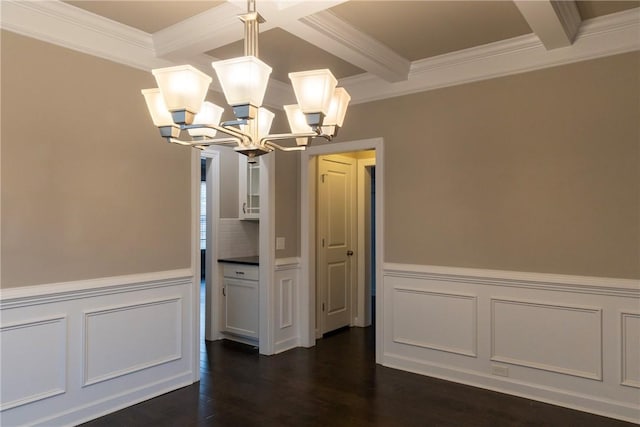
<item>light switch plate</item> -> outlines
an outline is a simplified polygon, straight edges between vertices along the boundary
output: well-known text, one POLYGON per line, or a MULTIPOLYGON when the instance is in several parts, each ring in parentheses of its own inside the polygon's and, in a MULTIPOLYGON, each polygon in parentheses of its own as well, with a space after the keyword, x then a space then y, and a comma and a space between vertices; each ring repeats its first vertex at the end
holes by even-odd
POLYGON ((277 237, 276 240, 276 250, 284 250, 285 248, 285 238, 283 237, 277 237))

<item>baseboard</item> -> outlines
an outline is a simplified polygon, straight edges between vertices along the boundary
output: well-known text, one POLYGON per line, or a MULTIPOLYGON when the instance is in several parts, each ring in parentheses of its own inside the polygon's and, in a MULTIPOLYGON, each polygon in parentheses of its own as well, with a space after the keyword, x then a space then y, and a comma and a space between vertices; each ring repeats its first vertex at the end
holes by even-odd
POLYGON ((275 354, 278 354, 289 350, 295 348, 299 346, 299 339, 296 335, 296 337, 291 337, 291 338, 276 342, 275 349, 275 354))
POLYGON ((185 372, 185 373, 131 390, 100 400, 92 402, 90 404, 81 406, 35 421, 32 425, 45 427, 54 425, 59 426, 74 426, 114 412, 192 384, 192 372, 185 372))
POLYGON ((594 397, 520 381, 505 379, 468 370, 418 360, 392 354, 386 352, 383 357, 383 366, 449 381, 516 396, 590 413, 634 423, 638 423, 640 419, 640 408, 607 399, 594 397))

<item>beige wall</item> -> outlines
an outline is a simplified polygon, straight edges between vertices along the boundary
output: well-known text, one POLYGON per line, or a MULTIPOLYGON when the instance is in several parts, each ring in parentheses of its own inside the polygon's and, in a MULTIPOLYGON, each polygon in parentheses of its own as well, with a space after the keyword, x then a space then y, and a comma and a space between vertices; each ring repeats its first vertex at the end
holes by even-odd
POLYGON ((190 267, 190 213, 189 150, 164 143, 148 115, 140 89, 156 86, 153 77, 148 73, 7 32, 2 32, 2 62, 1 163, 2 288, 190 267))
POLYGON ((351 106, 338 141, 384 136, 385 150, 385 261, 390 262, 630 278, 640 278, 640 54, 632 53, 359 105, 351 106))
MULTIPOLYGON (((276 155, 275 162, 276 166, 275 173, 276 177, 275 182, 276 193, 275 208, 275 215, 276 237, 285 237, 285 250, 276 250, 276 258, 299 257, 299 241, 300 217, 299 213, 300 171, 300 155, 296 152, 285 152, 277 151, 272 155, 276 155)), ((272 133, 289 133, 290 129, 284 111, 271 108, 276 114, 272 128, 272 133)), ((294 141, 285 141, 284 144, 294 145, 294 141)))

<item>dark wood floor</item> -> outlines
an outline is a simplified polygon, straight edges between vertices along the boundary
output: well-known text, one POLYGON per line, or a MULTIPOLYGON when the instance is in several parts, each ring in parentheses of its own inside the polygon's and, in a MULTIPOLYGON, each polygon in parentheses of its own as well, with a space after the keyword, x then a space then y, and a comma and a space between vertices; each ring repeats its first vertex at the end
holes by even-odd
POLYGON ((271 357, 259 356, 255 348, 227 341, 207 342, 203 347, 201 367, 202 375, 201 382, 164 395, 90 422, 85 426, 192 426, 201 425, 242 427, 249 426, 512 426, 633 426, 631 424, 542 403, 383 367, 375 364, 373 328, 352 328, 321 339, 313 349, 296 349, 271 357))

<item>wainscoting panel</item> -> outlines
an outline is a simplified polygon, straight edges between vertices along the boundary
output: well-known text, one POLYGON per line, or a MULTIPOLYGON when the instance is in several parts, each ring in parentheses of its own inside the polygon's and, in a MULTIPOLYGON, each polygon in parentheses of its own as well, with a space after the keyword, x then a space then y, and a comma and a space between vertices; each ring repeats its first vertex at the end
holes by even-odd
POLYGON ((0 325, 2 373, 1 380, 2 403, 0 417, 2 426, 46 426, 75 425, 192 383, 197 369, 193 355, 193 345, 197 330, 192 317, 193 298, 199 284, 192 283, 191 270, 178 270, 2 290, 0 295, 1 325, 0 325))
POLYGON ((152 301, 119 307, 97 310, 85 313, 85 347, 84 356, 85 375, 84 382, 85 386, 179 359, 182 354, 181 346, 182 340, 181 298, 172 298, 167 300, 152 301))
POLYGON ((602 314, 600 308, 590 308, 521 301, 491 299, 491 313, 492 361, 508 363, 570 375, 598 380, 602 380, 602 314))
POLYGON ((621 353, 622 359, 621 363, 622 369, 622 384, 631 387, 640 388, 640 313, 626 313, 624 311, 621 315, 621 330, 622 346, 621 353))
POLYGON ((476 323, 476 300, 475 296, 433 292, 421 290, 395 287, 394 292, 393 315, 393 335, 392 340, 397 343, 454 353, 475 357, 476 353, 477 330, 476 323))
POLYGON ((299 316, 297 308, 294 303, 297 299, 297 285, 299 282, 299 260, 296 258, 276 259, 275 278, 275 290, 274 313, 276 313, 275 326, 275 354, 280 353, 295 347, 299 346, 299 316))
POLYGON ((65 315, 51 318, 39 319, 3 326, 0 329, 1 366, 0 409, 2 411, 65 393, 66 389, 66 366, 67 324, 65 315))
POLYGON ((280 284, 280 327, 281 329, 289 327, 293 325, 293 312, 294 308, 293 303, 293 279, 289 278, 280 280, 279 286, 280 284))
POLYGON ((376 294, 382 299, 381 328, 383 354, 380 361, 383 365, 488 389, 529 398, 637 423, 640 417, 640 280, 557 275, 387 263, 376 294))

